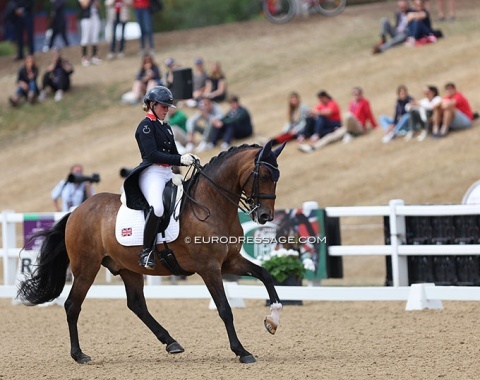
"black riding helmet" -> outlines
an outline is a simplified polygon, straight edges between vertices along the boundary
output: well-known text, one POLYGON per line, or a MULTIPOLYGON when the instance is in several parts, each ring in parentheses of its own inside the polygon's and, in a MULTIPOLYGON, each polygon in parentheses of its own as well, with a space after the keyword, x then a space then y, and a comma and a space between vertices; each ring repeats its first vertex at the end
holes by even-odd
POLYGON ((148 102, 152 102, 157 103, 174 108, 177 108, 173 103, 173 96, 171 91, 167 88, 163 86, 155 86, 147 92, 143 100, 144 104, 148 104, 148 102))

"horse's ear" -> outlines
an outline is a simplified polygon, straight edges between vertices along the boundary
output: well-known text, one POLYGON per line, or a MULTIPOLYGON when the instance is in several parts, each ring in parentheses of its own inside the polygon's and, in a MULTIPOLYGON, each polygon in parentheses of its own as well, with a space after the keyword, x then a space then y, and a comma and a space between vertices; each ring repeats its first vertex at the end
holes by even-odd
POLYGON ((267 142, 261 150, 258 155, 258 161, 261 161, 263 157, 268 157, 271 152, 273 141, 271 140, 267 142))
POLYGON ((286 144, 286 141, 277 148, 273 151, 273 153, 277 158, 283 150, 286 144))

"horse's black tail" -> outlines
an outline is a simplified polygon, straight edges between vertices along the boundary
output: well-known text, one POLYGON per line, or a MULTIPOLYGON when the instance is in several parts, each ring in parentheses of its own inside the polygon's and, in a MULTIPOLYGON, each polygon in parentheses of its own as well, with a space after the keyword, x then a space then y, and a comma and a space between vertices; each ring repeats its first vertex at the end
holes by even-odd
POLYGON ((36 264, 36 267, 31 276, 19 284, 17 294, 17 298, 27 305, 36 305, 51 301, 58 297, 61 293, 66 283, 66 273, 69 263, 65 242, 65 232, 66 224, 70 214, 67 214, 50 229, 37 234, 32 238, 43 238, 43 240, 36 264))

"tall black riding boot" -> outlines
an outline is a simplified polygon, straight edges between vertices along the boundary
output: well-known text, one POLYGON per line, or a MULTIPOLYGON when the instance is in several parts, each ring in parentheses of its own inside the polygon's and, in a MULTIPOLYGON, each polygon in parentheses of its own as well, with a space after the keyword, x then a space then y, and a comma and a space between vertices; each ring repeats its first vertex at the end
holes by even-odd
POLYGON ((143 249, 140 255, 139 265, 148 269, 153 270, 156 265, 155 260, 156 242, 156 238, 158 231, 159 217, 156 216, 152 207, 151 206, 147 214, 144 228, 143 249))

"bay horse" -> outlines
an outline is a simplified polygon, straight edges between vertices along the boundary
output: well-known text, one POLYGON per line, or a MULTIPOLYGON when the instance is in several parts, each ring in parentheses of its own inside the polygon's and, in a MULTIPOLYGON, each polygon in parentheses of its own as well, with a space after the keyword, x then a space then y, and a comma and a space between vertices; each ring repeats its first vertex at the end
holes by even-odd
MULTIPOLYGON (((180 232, 178 238, 169 244, 175 255, 179 265, 184 271, 198 274, 203 280, 225 325, 231 349, 242 363, 253 363, 257 359, 244 348, 237 336, 233 321, 233 315, 224 290, 222 275, 227 274, 258 278, 266 287, 271 305, 271 314, 266 316, 264 322, 267 331, 274 334, 278 326, 282 306, 274 286, 272 278, 266 269, 251 262, 240 254, 242 229, 238 216, 238 207, 243 208, 256 223, 263 224, 273 219, 276 187, 280 175, 277 159, 285 145, 272 150, 271 140, 263 147, 256 145, 241 145, 222 152, 203 167, 197 163, 198 170, 185 184, 186 189, 180 216, 180 232), (208 237, 212 236, 235 238, 226 240, 199 239, 201 244, 186 244, 195 237, 208 237)), ((60 295, 65 285, 68 264, 73 275, 72 287, 64 306, 66 313, 70 338, 71 356, 79 365, 91 361, 91 357, 85 354, 80 347, 77 324, 82 304, 102 265, 115 275, 120 275, 126 288, 127 305, 166 347, 167 352, 173 354, 184 352, 183 348, 153 317, 148 311, 144 295, 144 275, 168 276, 173 274, 159 263, 154 270, 145 269, 138 264, 140 246, 128 247, 118 244, 115 235, 116 216, 121 204, 120 194, 98 193, 67 214, 50 229, 42 232, 36 236, 44 238, 33 275, 19 285, 17 298, 27 305, 37 305, 53 300, 60 295)))

